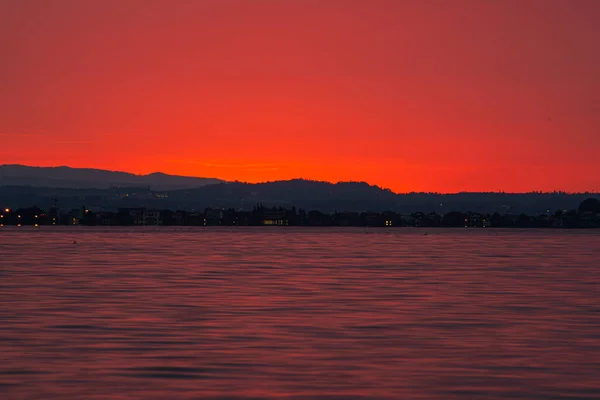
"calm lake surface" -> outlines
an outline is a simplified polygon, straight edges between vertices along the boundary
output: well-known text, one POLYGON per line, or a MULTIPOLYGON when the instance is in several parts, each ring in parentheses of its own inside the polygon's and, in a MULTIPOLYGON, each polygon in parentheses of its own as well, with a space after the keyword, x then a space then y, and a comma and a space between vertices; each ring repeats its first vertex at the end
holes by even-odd
POLYGON ((0 398, 5 399, 251 399, 273 398, 314 399, 600 399, 600 231, 462 229, 218 228, 178 229, 174 228, 98 229, 74 227, 70 228, 0 228, 0 398))

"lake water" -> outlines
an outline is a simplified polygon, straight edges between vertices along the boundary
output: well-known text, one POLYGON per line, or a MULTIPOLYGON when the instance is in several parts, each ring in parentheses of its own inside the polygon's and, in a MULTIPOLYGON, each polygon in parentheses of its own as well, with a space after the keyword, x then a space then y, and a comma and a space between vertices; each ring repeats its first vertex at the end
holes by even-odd
POLYGON ((180 229, 173 228, 99 229, 75 228, 0 228, 0 398, 5 399, 388 399, 600 399, 600 231, 462 229, 216 228, 180 229))

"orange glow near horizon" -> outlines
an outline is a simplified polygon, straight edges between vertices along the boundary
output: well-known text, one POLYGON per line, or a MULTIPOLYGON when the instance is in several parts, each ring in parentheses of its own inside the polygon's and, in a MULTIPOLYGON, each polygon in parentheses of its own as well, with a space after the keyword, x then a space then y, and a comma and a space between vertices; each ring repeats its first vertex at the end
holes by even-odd
POLYGON ((0 1, 0 50, 5 57, 0 67, 0 164, 86 167, 125 171, 140 174, 155 172, 255 182, 300 178, 333 181, 364 181, 397 191, 598 191, 600 163, 600 52, 596 51, 600 38, 600 8, 595 0, 431 1, 376 0, 353 2, 338 0, 272 1, 207 0, 172 2, 165 0, 95 1, 0 1))

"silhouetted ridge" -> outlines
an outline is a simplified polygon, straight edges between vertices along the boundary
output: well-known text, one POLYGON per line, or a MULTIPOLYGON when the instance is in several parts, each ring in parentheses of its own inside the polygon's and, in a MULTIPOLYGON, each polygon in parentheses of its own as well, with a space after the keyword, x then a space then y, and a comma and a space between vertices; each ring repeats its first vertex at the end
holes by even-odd
POLYGON ((113 187, 147 187, 157 190, 169 190, 199 187, 204 185, 217 183, 223 181, 213 178, 203 178, 169 175, 158 172, 147 175, 139 175, 118 171, 111 171, 87 168, 73 168, 64 166, 52 167, 34 167, 19 165, 0 165, 0 186, 7 186, 11 185, 41 187, 81 189, 107 189, 113 187))
MULTIPOLYGON (((247 210, 260 203, 268 207, 295 207, 326 212, 341 211, 361 212, 366 211, 395 211, 405 213, 419 212, 445 214, 450 211, 513 214, 524 213, 534 215, 562 210, 576 209, 587 198, 600 198, 598 194, 570 194, 561 192, 512 194, 508 193, 459 193, 455 194, 421 193, 397 194, 389 190, 363 182, 345 182, 333 183, 303 179, 296 179, 260 183, 226 182, 213 179, 181 177, 173 176, 157 172, 146 176, 99 170, 60 168, 40 168, 17 166, 0 166, 0 207, 19 207, 36 206, 50 208, 56 199, 60 208, 77 208, 84 204, 93 209, 112 210, 121 207, 143 207, 164 209, 201 210, 208 207, 242 210, 247 210), (81 178, 93 176, 95 187, 89 188, 89 179, 84 182, 81 178), (47 174, 33 183, 30 175, 39 176, 42 170, 47 174), (57 178, 56 171, 69 173, 70 180, 61 175, 57 178)), ((584 204, 594 205, 593 201, 589 201, 584 204)))

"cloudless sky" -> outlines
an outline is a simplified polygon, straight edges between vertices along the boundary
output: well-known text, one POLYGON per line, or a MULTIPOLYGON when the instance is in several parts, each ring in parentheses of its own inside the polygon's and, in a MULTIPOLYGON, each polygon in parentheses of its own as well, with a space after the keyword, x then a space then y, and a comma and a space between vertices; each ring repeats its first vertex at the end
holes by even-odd
POLYGON ((0 163, 101 168, 139 173, 161 172, 256 182, 299 177, 329 181, 362 180, 398 191, 566 190, 571 191, 600 190, 600 0, 23 0, 0 0, 0 163))

